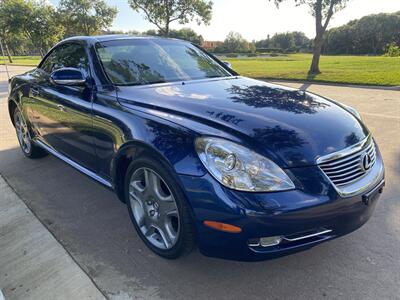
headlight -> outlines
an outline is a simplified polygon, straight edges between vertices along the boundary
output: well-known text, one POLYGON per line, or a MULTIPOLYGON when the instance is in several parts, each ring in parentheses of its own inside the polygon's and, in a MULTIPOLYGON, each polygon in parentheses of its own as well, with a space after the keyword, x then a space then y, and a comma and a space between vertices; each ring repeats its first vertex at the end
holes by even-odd
POLYGON ((202 162, 209 172, 223 185, 236 190, 257 192, 268 191, 278 191, 294 189, 294 184, 282 169, 270 160, 244 147, 232 142, 223 139, 210 137, 202 137, 196 139, 195 144, 196 150, 202 162))

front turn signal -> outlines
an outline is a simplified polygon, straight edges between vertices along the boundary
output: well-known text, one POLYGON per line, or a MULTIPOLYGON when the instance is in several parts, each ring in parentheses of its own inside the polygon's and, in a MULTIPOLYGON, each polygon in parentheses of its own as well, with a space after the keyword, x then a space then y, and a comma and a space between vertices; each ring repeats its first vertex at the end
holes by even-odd
POLYGON ((203 224, 214 229, 221 231, 232 233, 239 233, 243 230, 240 227, 224 223, 213 221, 204 221, 203 224))

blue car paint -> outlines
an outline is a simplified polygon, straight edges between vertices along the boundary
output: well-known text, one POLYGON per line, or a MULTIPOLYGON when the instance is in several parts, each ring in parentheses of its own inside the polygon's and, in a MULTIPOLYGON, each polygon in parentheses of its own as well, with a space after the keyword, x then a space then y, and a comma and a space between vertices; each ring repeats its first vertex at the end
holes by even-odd
MULTIPOLYGON (((90 70, 87 87, 52 87, 47 74, 39 69, 12 78, 10 99, 20 107, 31 126, 33 136, 39 136, 51 146, 60 145, 59 151, 110 182, 117 193, 121 187, 118 159, 127 151, 139 147, 144 147, 167 162, 175 172, 195 216, 199 248, 205 255, 244 260, 255 260, 269 258, 297 251, 350 232, 362 225, 371 215, 376 202, 368 206, 362 204, 361 195, 350 198, 342 199, 316 164, 318 158, 345 148, 363 140, 369 133, 363 124, 355 117, 336 103, 313 94, 246 78, 233 73, 231 77, 158 84, 146 86, 113 86, 104 73, 95 51, 95 43, 116 37, 83 37, 68 39, 60 43, 79 43, 85 46, 89 58, 90 70), (283 192, 265 193, 238 192, 222 186, 205 170, 194 149, 195 138, 205 135, 222 137, 241 144, 272 160, 286 171, 296 186, 295 190, 283 192), (326 226, 334 229, 333 233, 310 242, 285 248, 277 247, 260 251, 250 248, 247 244, 248 239, 266 236, 291 234, 326 226), (239 234, 220 232, 202 225, 204 220, 213 220, 240 226, 243 231, 239 234), (67 120, 55 118, 51 110, 58 102, 75 116, 67 120), (62 128, 54 128, 49 125, 56 121, 62 128), (32 95, 32 86, 39 90, 37 96, 32 95)), ((378 150, 378 164, 383 164, 378 150)))

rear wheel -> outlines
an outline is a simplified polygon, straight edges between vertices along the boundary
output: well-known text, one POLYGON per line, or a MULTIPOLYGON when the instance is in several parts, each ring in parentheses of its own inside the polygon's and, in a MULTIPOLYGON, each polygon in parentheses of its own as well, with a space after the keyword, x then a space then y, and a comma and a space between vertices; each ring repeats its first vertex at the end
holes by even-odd
POLYGON ((129 213, 136 230, 141 238, 149 248, 159 255, 169 259, 173 259, 188 253, 193 249, 195 241, 195 235, 192 219, 188 205, 178 184, 171 174, 173 171, 165 168, 162 163, 150 158, 143 158, 132 162, 128 169, 125 184, 125 192, 129 213))
POLYGON ((14 112, 14 123, 19 144, 22 151, 25 156, 29 158, 38 158, 46 156, 47 152, 41 148, 40 148, 33 143, 29 131, 28 126, 22 114, 17 107, 14 112))

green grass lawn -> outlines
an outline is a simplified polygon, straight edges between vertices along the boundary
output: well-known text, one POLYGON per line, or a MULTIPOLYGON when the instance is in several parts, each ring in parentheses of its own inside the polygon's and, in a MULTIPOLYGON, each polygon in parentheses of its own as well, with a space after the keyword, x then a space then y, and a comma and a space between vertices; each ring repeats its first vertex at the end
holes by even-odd
MULTIPOLYGON (((40 56, 13 56, 12 59, 13 59, 13 63, 9 65, 31 66, 37 66, 39 63, 41 59, 40 56)), ((0 65, 4 65, 4 57, 0 55, 0 65)), ((8 58, 6 56, 5 60, 8 65, 9 63, 8 58)))
POLYGON ((311 62, 312 54, 290 54, 286 56, 265 58, 223 58, 231 63, 234 70, 245 76, 257 78, 274 79, 306 80, 313 81, 343 83, 373 85, 400 85, 400 57, 366 56, 321 56, 320 69, 322 73, 312 78, 308 77, 307 72, 311 62))
MULTIPOLYGON (((356 84, 375 85, 400 85, 400 57, 366 56, 321 56, 320 68, 322 73, 312 78, 308 77, 307 73, 311 60, 311 54, 290 54, 286 56, 262 58, 230 58, 222 59, 231 62, 234 69, 242 75, 255 78, 272 79, 306 80, 313 81, 356 84)), ((13 64, 17 65, 35 66, 40 62, 40 57, 36 56, 15 56, 13 64)), ((0 55, 0 64, 4 64, 4 59, 0 55)))

